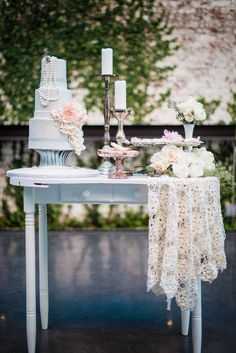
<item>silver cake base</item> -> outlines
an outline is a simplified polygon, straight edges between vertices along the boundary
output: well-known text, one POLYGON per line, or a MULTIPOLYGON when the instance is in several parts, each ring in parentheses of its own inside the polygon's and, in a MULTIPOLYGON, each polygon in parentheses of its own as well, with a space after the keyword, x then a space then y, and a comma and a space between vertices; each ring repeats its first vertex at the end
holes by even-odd
POLYGON ((40 158, 40 161, 39 166, 43 167, 48 166, 67 166, 67 164, 66 162, 69 155, 72 151, 70 150, 63 151, 57 150, 42 150, 38 149, 35 151, 39 154, 40 158))

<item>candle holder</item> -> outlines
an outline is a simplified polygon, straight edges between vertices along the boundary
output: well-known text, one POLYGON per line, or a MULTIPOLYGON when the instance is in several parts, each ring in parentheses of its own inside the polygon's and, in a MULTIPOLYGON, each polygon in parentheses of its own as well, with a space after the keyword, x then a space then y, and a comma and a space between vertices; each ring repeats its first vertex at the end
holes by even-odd
MULTIPOLYGON (((102 75, 98 75, 103 79, 104 83, 104 98, 103 103, 104 123, 104 144, 102 148, 103 150, 107 150, 110 149, 110 80, 113 78, 118 76, 119 75, 111 74, 100 74, 102 75)), ((108 175, 110 170, 114 169, 114 165, 110 162, 108 157, 104 157, 103 160, 98 169, 102 175, 103 174, 108 175)))
POLYGON ((111 109, 111 112, 113 116, 117 119, 118 123, 118 130, 116 136, 116 140, 117 144, 121 145, 124 144, 130 144, 130 141, 128 140, 127 139, 124 132, 124 121, 130 114, 132 110, 133 109, 129 108, 127 109, 111 109))

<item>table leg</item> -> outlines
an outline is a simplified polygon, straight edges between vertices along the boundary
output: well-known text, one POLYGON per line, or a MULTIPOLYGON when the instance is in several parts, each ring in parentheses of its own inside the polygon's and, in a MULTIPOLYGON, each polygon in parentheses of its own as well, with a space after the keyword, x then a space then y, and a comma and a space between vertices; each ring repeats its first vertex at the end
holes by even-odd
POLYGON ((189 328, 190 314, 190 310, 181 310, 181 325, 182 335, 184 336, 188 336, 189 332, 189 328))
POLYGON ((25 239, 26 261, 26 323, 27 337, 28 353, 34 353, 36 344, 36 299, 35 260, 35 233, 34 210, 34 193, 32 188, 26 187, 24 189, 24 201, 25 223, 25 239))
POLYGON ((196 302, 192 315, 192 331, 193 349, 193 353, 201 353, 202 337, 202 317, 201 298, 201 281, 202 280, 198 279, 198 284, 199 296, 196 302))
POLYGON ((47 226, 47 205, 41 203, 39 206, 39 277, 40 299, 40 309, 41 323, 42 329, 48 329, 48 312, 49 308, 48 293, 48 249, 47 226))

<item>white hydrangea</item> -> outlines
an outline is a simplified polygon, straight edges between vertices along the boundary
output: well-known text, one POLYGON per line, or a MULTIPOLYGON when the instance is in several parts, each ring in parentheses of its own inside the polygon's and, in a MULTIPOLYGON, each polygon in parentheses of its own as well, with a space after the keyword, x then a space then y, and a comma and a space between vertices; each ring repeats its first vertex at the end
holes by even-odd
POLYGON ((173 164, 173 167, 172 167, 174 175, 179 178, 187 178, 189 175, 189 165, 187 163, 183 162, 178 161, 180 162, 173 164))
POLYGON ((164 154, 163 151, 160 151, 156 153, 151 157, 151 167, 153 167, 157 172, 162 174, 162 173, 166 172, 167 168, 171 165, 170 164, 165 156, 165 152, 164 154))
POLYGON ((181 178, 185 178, 190 177, 195 178, 199 177, 204 176, 204 173, 208 170, 214 169, 215 166, 214 161, 214 155, 205 148, 193 148, 192 151, 184 151, 182 147, 178 147, 174 145, 167 145, 162 148, 162 150, 154 154, 151 158, 151 165, 158 173, 162 174, 167 172, 167 169, 172 170, 174 176, 181 178))
POLYGON ((152 156, 150 160, 153 165, 157 163, 159 161, 163 159, 163 155, 162 151, 158 151, 160 152, 157 152, 152 156))
POLYGON ((194 162, 196 163, 192 163, 189 168, 189 177, 193 178, 200 177, 204 175, 204 168, 202 163, 194 162))
POLYGON ((165 160, 161 160, 161 159, 157 161, 154 166, 155 170, 159 173, 162 174, 166 172, 170 164, 168 164, 165 160))
POLYGON ((193 123, 203 121, 206 119, 206 113, 205 113, 203 105, 195 100, 195 98, 190 96, 191 97, 188 97, 186 101, 181 103, 177 104, 177 108, 179 109, 179 112, 183 114, 184 118, 184 123, 193 123))
POLYGON ((194 121, 194 115, 192 114, 187 114, 189 115, 185 115, 185 121, 188 123, 193 123, 194 121))
POLYGON ((174 162, 179 158, 181 158, 181 157, 183 153, 183 149, 174 145, 167 145, 163 147, 161 153, 162 151, 162 158, 166 160, 170 164, 174 162))
POLYGON ((199 109, 195 109, 194 112, 194 116, 197 121, 204 121, 206 118, 206 114, 203 108, 199 109))
POLYGON ((177 106, 180 112, 185 115, 190 115, 192 112, 192 107, 189 103, 188 105, 188 102, 183 102, 178 104, 177 105, 177 106))

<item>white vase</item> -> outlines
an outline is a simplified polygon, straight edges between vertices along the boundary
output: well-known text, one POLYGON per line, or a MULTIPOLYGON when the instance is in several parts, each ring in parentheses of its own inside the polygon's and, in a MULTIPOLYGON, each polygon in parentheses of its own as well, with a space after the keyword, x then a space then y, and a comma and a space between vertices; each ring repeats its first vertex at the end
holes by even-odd
POLYGON ((192 138, 193 136, 193 132, 195 125, 196 124, 184 124, 185 138, 185 139, 192 138))

